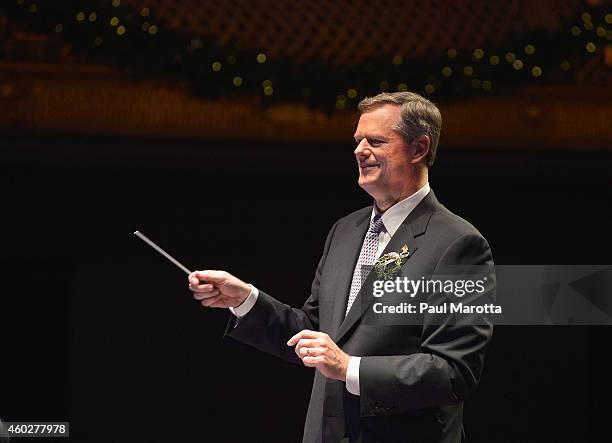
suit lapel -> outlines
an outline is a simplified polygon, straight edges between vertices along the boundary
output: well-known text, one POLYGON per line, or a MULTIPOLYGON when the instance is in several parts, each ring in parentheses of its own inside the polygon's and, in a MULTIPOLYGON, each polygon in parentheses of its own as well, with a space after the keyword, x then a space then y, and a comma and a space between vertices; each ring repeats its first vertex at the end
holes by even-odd
MULTIPOLYGON (((404 245, 408 246, 410 254, 403 266, 410 262, 410 258, 414 255, 418 248, 415 238, 423 234, 426 230, 429 220, 439 204, 433 192, 432 190, 405 219, 395 233, 381 255, 394 251, 398 253, 404 245)), ((370 272, 354 302, 348 314, 341 323, 338 333, 334 337, 334 342, 339 343, 357 322, 361 317, 363 311, 368 308, 373 299, 370 297, 363 301, 363 291, 372 288, 373 282, 376 278, 376 272, 370 272), (362 303, 367 303, 369 306, 362 306, 362 303)), ((349 273, 349 281, 343 293, 348 294, 350 284, 356 263, 356 259, 349 273)), ((363 241, 363 234, 356 249, 358 255, 363 241)), ((342 315, 344 315, 346 304, 343 304, 342 315)), ((333 318, 336 319, 336 311, 333 318)))
POLYGON ((334 303, 333 324, 334 329, 330 335, 334 335, 345 317, 346 304, 349 292, 353 274, 370 221, 371 215, 371 208, 365 215, 356 221, 353 228, 348 233, 343 245, 343 250, 340 251, 341 257, 346 257, 347 259, 342 261, 342 264, 336 272, 339 277, 339 281, 335 293, 339 295, 334 303))

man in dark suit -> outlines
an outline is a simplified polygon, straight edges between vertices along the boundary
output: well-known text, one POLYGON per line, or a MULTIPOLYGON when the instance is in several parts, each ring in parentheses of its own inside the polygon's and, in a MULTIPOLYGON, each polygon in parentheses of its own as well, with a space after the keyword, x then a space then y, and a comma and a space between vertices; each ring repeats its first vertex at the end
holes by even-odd
MULTIPOLYGON (((443 267, 462 265, 492 265, 492 257, 488 243, 474 227, 448 210, 438 202, 428 183, 428 168, 434 163, 441 125, 441 114, 433 103, 412 92, 384 93, 364 100, 359 105, 361 116, 355 134, 355 154, 359 171, 359 184, 374 200, 374 205, 355 212, 337 221, 328 235, 312 286, 311 294, 301 309, 293 308, 224 271, 196 271, 189 276, 189 284, 195 298, 207 307, 229 307, 233 314, 226 331, 227 336, 284 359, 316 368, 303 438, 303 442, 458 442, 462 440, 463 401, 477 386, 483 366, 484 353, 493 332, 489 322, 461 324, 450 321, 450 316, 423 313, 418 324, 387 325, 365 320, 364 314, 372 305, 372 285, 377 273, 368 271, 388 252, 401 261, 396 275, 416 280, 437 274, 443 267)), ((442 294, 430 295, 431 304, 439 303, 442 294)), ((487 291, 494 291, 492 278, 487 291)))

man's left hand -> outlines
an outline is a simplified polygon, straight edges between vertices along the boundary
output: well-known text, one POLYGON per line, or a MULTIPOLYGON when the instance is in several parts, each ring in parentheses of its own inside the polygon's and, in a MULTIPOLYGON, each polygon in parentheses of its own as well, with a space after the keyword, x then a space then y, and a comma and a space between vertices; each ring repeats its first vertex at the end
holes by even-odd
POLYGON ((302 361, 305 366, 317 368, 325 377, 338 380, 345 381, 350 356, 343 352, 326 333, 307 330, 303 330, 292 337, 287 343, 288 346, 295 346, 295 352, 302 361))

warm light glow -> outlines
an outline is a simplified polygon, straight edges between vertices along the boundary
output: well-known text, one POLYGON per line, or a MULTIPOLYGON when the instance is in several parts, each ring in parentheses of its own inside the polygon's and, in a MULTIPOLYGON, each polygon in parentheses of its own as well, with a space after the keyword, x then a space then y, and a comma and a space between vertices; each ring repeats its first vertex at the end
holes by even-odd
POLYGON ((480 88, 481 84, 481 81, 478 79, 473 79, 471 82, 471 84, 472 88, 476 89, 480 88))
POLYGON ((394 65, 398 66, 402 64, 403 62, 403 57, 399 55, 397 55, 393 57, 392 62, 394 65))
POLYGON ((348 88, 347 95, 348 97, 352 99, 356 98, 358 94, 357 90, 353 88, 349 89, 348 88))
POLYGON ((583 12, 581 16, 582 20, 586 22, 587 21, 591 21, 592 19, 591 15, 587 12, 583 12))
POLYGON ((55 32, 59 33, 63 31, 63 25, 61 24, 57 24, 55 27, 55 32))
POLYGON ((381 91, 386 91, 388 90, 390 86, 388 81, 384 80, 383 80, 379 83, 379 87, 381 91))
POLYGON ((149 34, 153 35, 157 33, 158 29, 159 28, 155 25, 150 25, 148 29, 149 34))
POLYGON ((468 65, 463 68, 463 71, 464 75, 469 77, 469 76, 473 75, 474 71, 474 69, 470 66, 468 65))
POLYGON ((103 42, 103 41, 102 37, 99 36, 95 38, 94 41, 95 46, 100 46, 103 42))
POLYGON ((84 20, 85 18, 85 13, 83 12, 79 12, 76 16, 76 20, 80 22, 84 20))
POLYGON ((482 82, 482 89, 485 91, 490 91, 492 88, 492 83, 490 81, 486 80, 482 82))
POLYGON ((405 83, 400 83, 397 88, 398 91, 400 92, 404 92, 408 91, 408 87, 407 86, 405 83))
POLYGON ((267 96, 269 96, 273 94, 273 88, 270 86, 268 86, 264 88, 264 94, 267 96))
POLYGON ((38 7, 36 3, 30 5, 29 10, 32 13, 36 13, 38 11, 38 7))
POLYGON ((272 81, 268 79, 267 79, 262 82, 262 86, 265 88, 267 87, 271 87, 272 85, 272 81))
POLYGON ((233 85, 237 87, 241 86, 243 83, 243 79, 241 77, 237 76, 233 78, 233 85))
POLYGON ((515 70, 519 70, 523 68, 524 65, 522 61, 523 60, 517 59, 512 63, 512 65, 515 70))
POLYGON ((596 48, 597 49, 595 44, 591 42, 589 42, 586 44, 586 48, 587 52, 592 53, 596 52, 596 48))
POLYGON ((529 44, 525 46, 524 50, 525 54, 529 55, 533 55, 535 52, 535 48, 533 45, 529 44))
POLYGON ((445 77, 449 77, 451 76, 453 71, 452 70, 449 66, 446 66, 442 68, 442 75, 445 77))
POLYGON ((494 66, 499 64, 500 60, 500 58, 498 56, 494 55, 489 58, 489 63, 494 66))
POLYGON ((235 64, 237 60, 235 56, 231 55, 227 57, 227 63, 231 65, 235 64))
POLYGON ((458 53, 456 49, 455 48, 451 48, 447 50, 447 56, 452 59, 456 57, 458 53))
POLYGON ((603 38, 604 37, 606 36, 606 31, 604 27, 600 26, 596 28, 596 35, 603 38))
POLYGON ((509 63, 511 63, 515 61, 516 59, 515 53, 509 52, 505 54, 505 60, 509 63))
POLYGON ((482 59, 484 56, 484 52, 482 49, 478 48, 479 49, 475 49, 473 53, 474 58, 478 60, 482 59))
POLYGON ((591 22, 585 22, 583 25, 584 29, 589 31, 593 29, 594 27, 593 23, 591 22))
POLYGON ((568 71, 571 67, 571 65, 569 61, 565 60, 563 60, 560 65, 561 69, 564 71, 568 71))
POLYGON ((118 27, 116 32, 117 32, 118 35, 124 35, 126 31, 126 28, 122 25, 118 27))
POLYGON ((432 94, 435 90, 435 88, 433 84, 430 83, 426 85, 424 89, 427 94, 432 94))
POLYGON ((150 15, 150 9, 148 7, 144 7, 140 12, 141 16, 146 17, 150 15))
POLYGON ((581 33, 581 29, 577 26, 572 26, 571 31, 572 35, 577 36, 579 36, 581 33))
POLYGON ((112 6, 116 7, 120 6, 121 3, 120 0, 112 0, 112 6))
MULTIPOLYGON (((259 53, 256 58, 258 63, 262 64, 266 62, 267 58, 266 54, 262 53, 259 53)), ((269 95, 271 94, 266 94, 269 95)))
POLYGON ((532 75, 535 77, 540 77, 542 74, 543 73, 542 69, 538 66, 534 66, 531 71, 532 75))
POLYGON ((220 62, 216 61, 212 63, 212 67, 211 65, 213 71, 217 72, 221 71, 222 67, 222 64, 220 62))
POLYGON ((90 22, 95 22, 97 19, 97 14, 94 12, 93 12, 89 14, 89 18, 88 16, 90 22))
POLYGON ((110 25, 113 26, 117 26, 119 23, 119 18, 115 16, 116 17, 113 17, 110 21, 110 25))

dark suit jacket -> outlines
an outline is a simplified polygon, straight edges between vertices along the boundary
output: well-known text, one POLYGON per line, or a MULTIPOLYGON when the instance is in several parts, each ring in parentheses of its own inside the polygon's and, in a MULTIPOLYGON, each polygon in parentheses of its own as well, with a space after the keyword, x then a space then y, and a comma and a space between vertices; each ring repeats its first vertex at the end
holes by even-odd
MULTIPOLYGON (((304 431, 303 442, 338 442, 342 441, 385 442, 460 442, 462 438, 463 401, 477 386, 483 367, 484 352, 492 335, 492 325, 455 325, 424 316, 420 325, 378 326, 361 320, 364 305, 372 302, 364 297, 365 291, 371 287, 375 272, 371 272, 348 315, 344 317, 352 276, 369 223, 372 206, 355 212, 337 221, 329 233, 314 279, 310 296, 301 309, 291 308, 262 291, 252 310, 235 325, 235 318, 230 319, 226 332, 227 336, 292 362, 301 363, 292 349, 286 345, 287 339, 304 329, 326 332, 349 355, 360 356, 360 396, 349 394, 343 381, 329 380, 316 371, 304 431)), ((431 191, 404 220, 384 251, 399 251, 405 243, 412 252, 402 267, 401 275, 414 279, 433 275, 444 265, 465 264, 469 265, 492 264, 492 256, 488 243, 474 227, 442 206, 431 191)))

